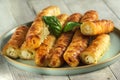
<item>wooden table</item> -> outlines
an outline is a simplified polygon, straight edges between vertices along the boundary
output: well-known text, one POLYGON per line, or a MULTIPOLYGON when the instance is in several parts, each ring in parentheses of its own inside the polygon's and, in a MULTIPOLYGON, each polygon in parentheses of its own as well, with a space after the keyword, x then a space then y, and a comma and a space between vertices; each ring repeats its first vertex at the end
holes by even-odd
MULTIPOLYGON (((12 28, 13 26, 21 24, 28 22, 33 21, 36 15, 39 11, 47 6, 52 5, 56 5, 60 7, 62 13, 66 13, 71 14, 75 12, 77 12, 82 13, 82 14, 88 10, 92 9, 96 10, 99 14, 100 19, 110 19, 114 21, 116 27, 120 29, 120 0, 0 0, 0 35, 12 28)), ((61 76, 55 76, 43 75, 27 72, 17 68, 6 62, 6 61, 1 55, 0 58, 0 80, 120 80, 120 60, 109 66, 103 69, 96 71, 88 73, 75 75, 61 76)))

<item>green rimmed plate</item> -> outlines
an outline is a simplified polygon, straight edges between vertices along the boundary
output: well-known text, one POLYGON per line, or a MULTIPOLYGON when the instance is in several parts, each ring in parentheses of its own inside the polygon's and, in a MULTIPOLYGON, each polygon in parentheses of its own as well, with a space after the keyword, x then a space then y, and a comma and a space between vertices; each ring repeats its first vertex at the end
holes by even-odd
MULTIPOLYGON (((25 60, 17 59, 15 60, 10 58, 6 56, 4 56, 7 61, 11 64, 18 68, 28 71, 41 74, 56 75, 68 75, 77 74, 89 72, 103 68, 113 63, 119 59, 120 57, 120 29, 119 31, 116 27, 115 30, 111 33, 110 34, 111 40, 111 44, 109 49, 97 64, 88 65, 75 67, 64 66, 59 68, 55 68, 41 67, 36 66, 33 60, 25 60)), ((13 32, 15 31, 16 27, 12 29, 7 32, 1 36, 0 41, 0 51, 1 51, 4 45, 9 39, 13 32)), ((25 25, 30 26, 31 24, 31 22, 24 24, 25 25)))

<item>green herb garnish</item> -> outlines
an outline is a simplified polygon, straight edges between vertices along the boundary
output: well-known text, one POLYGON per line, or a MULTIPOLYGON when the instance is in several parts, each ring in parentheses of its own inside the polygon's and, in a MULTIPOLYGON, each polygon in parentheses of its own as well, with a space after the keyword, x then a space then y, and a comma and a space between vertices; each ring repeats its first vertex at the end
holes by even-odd
MULTIPOLYGON (((43 16, 44 23, 45 22, 48 26, 48 28, 50 32, 51 33, 57 37, 59 37, 62 32, 62 27, 58 19, 54 16, 43 16)), ((67 32, 73 30, 75 27, 80 26, 81 23, 75 22, 69 22, 64 26, 63 31, 63 32, 67 32)))
POLYGON ((80 26, 80 23, 76 22, 69 22, 64 26, 63 31, 63 32, 67 32, 73 30, 74 28, 75 27, 80 26))
POLYGON ((57 37, 59 37, 60 33, 61 35, 62 29, 61 25, 58 19, 54 16, 43 16, 43 19, 46 24, 50 26, 48 28, 51 33, 57 37))

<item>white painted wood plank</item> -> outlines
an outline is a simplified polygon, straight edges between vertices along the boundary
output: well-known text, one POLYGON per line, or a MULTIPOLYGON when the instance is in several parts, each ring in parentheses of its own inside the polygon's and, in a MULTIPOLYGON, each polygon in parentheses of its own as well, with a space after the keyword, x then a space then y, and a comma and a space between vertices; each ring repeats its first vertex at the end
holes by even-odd
POLYGON ((110 65, 110 67, 112 71, 118 80, 120 80, 120 60, 116 62, 112 65, 110 65))
POLYGON ((65 4, 63 0, 58 0, 52 1, 54 0, 47 0, 49 1, 45 0, 35 0, 37 1, 33 0, 30 0, 29 3, 31 6, 35 11, 35 13, 39 13, 40 11, 48 6, 53 5, 55 5, 59 7, 61 11, 61 13, 65 13, 70 14, 71 12, 70 11, 65 4))
POLYGON ((65 76, 50 76, 44 75, 43 78, 43 80, 69 80, 69 78, 65 76))
POLYGON ((103 0, 110 9, 119 17, 120 20, 120 0, 103 0))
POLYGON ((7 66, 9 66, 11 73, 12 71, 13 80, 43 80, 43 77, 41 75, 34 73, 29 72, 19 69, 15 67, 10 64, 7 66))
POLYGON ((28 2, 31 7, 35 12, 37 14, 43 9, 47 6, 51 5, 50 4, 48 0, 31 0, 28 2))
POLYGON ((58 0, 52 1, 54 0, 48 0, 50 4, 51 5, 55 5, 59 7, 61 11, 61 13, 64 13, 71 14, 71 12, 68 8, 66 4, 65 4, 63 0, 58 0))
POLYGON ((35 15, 31 8, 29 6, 27 2, 27 0, 9 0, 10 5, 10 9, 14 17, 18 24, 22 24, 28 22, 33 21, 35 17, 35 15))
POLYGON ((102 19, 108 19, 112 20, 115 24, 116 27, 120 29, 119 25, 120 27, 120 21, 118 19, 110 9, 106 6, 102 0, 93 0, 95 1, 91 0, 71 0, 67 1, 69 0, 64 0, 66 4, 73 13, 75 12, 79 12, 83 14, 87 11, 90 10, 96 10, 99 14, 99 18, 102 19))
POLYGON ((8 0, 0 0, 0 35, 4 33, 5 32, 10 29, 17 24, 9 8, 10 4, 9 6, 8 0))
MULTIPOLYGON (((13 26, 17 25, 17 24, 9 8, 10 6, 9 2, 7 1, 9 0, 0 0, 0 35, 1 35, 5 32, 12 28, 13 26)), ((0 56, 0 80, 13 80, 11 73, 7 64, 3 57, 4 56, 0 56)))
POLYGON ((8 66, 6 62, 3 58, 4 57, 0 55, 0 80, 13 80, 11 73, 9 70, 8 66))
POLYGON ((37 80, 57 80, 55 79, 60 80, 68 80, 68 77, 64 76, 56 76, 42 75, 38 74, 29 72, 19 69, 15 67, 10 64, 9 65, 10 71, 12 72, 13 80, 34 80, 32 79, 37 80))
POLYGON ((108 67, 107 68, 93 72, 79 75, 75 75, 71 76, 70 77, 71 80, 116 80, 116 79, 112 74, 108 67))

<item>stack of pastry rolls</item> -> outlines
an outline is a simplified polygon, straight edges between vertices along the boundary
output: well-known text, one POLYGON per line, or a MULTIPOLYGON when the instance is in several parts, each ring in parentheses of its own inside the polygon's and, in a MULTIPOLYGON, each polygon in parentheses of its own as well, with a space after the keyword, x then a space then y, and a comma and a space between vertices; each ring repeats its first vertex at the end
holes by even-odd
MULTIPOLYGON (((81 55, 81 52, 85 50, 87 48, 89 37, 84 36, 79 30, 78 28, 75 32, 71 42, 64 54, 63 56, 65 61, 67 62, 67 64, 73 67, 75 67, 79 65, 80 64, 80 60, 79 55, 81 55)), ((79 21, 82 22, 89 21, 93 21, 98 19, 98 15, 96 11, 92 10, 89 11, 88 11, 82 16, 81 16, 79 21)))
MULTIPOLYGON (((70 43, 75 31, 73 30, 74 31, 67 32, 63 32, 59 38, 57 40, 54 46, 51 50, 49 54, 50 54, 49 62, 48 66, 51 67, 59 67, 63 65, 65 63, 63 62, 67 62, 68 61, 64 59, 67 58, 67 56, 64 57, 66 58, 63 58, 64 55, 66 50, 68 47, 70 43)), ((79 13, 75 13, 71 15, 67 18, 67 19, 65 23, 66 24, 68 22, 72 22, 70 21, 75 22, 79 22, 80 18, 81 18, 81 14, 79 13)), ((68 53, 67 55, 69 55, 68 53)))
MULTIPOLYGON (((48 66, 49 62, 49 56, 51 55, 51 51, 49 50, 51 50, 53 46, 56 41, 56 37, 53 35, 51 34, 47 36, 47 37, 37 50, 36 52, 35 59, 35 63, 39 66, 45 66, 43 67, 48 66)), ((57 16, 57 17, 60 22, 62 26, 62 28, 68 16, 67 14, 61 14, 57 16)), ((54 48, 54 50, 55 50, 55 49, 54 48)), ((53 53, 52 52, 52 54, 53 54, 53 53)))
POLYGON ((50 6, 46 8, 41 11, 37 16, 31 26, 27 34, 26 39, 23 44, 21 48, 21 53, 20 58, 25 59, 34 59, 36 51, 36 50, 50 33, 47 26, 43 20, 42 17, 45 16, 58 16, 60 13, 60 9, 56 6, 50 6))
MULTIPOLYGON (((86 64, 93 64, 97 63, 100 59, 105 53, 108 49, 110 44, 110 38, 109 34, 106 33, 111 33, 109 32, 113 31, 114 27, 114 25, 112 21, 110 20, 99 20, 97 19, 98 17, 96 16, 96 20, 92 20, 92 22, 90 18, 90 21, 88 18, 87 20, 81 19, 82 25, 81 23, 80 29, 82 34, 88 36, 93 36, 91 37, 95 36, 96 37, 84 51, 80 54, 80 58, 83 63, 86 64)), ((94 15, 93 19, 95 17, 94 15)), ((83 17, 84 19, 84 16, 83 17)))
POLYGON ((7 43, 3 48, 3 53, 8 56, 15 59, 18 58, 24 59, 27 60, 33 59, 34 60, 36 65, 42 67, 60 67, 64 65, 62 64, 67 64, 72 67, 74 67, 78 66, 82 64, 96 64, 105 53, 109 47, 110 43, 110 37, 108 33, 109 33, 114 30, 114 25, 112 21, 110 20, 99 20, 98 18, 98 14, 95 10, 91 10, 87 11, 84 15, 82 15, 79 13, 74 13, 71 15, 70 16, 66 14, 60 14, 60 11, 58 7, 56 6, 49 6, 41 11, 37 16, 33 22, 30 28, 23 26, 17 28, 10 39, 7 43), (48 24, 45 23, 43 19, 43 16, 56 16, 56 17, 59 21, 61 25, 61 28, 64 29, 64 26, 69 22, 81 23, 80 24, 80 26, 75 26, 75 28, 70 31, 66 32, 62 31, 59 37, 55 37, 52 33, 49 32, 48 28, 48 24), (92 38, 93 36, 94 38, 94 39, 92 38))
POLYGON ((112 31, 113 31, 114 25, 112 21, 110 20, 97 20, 95 21, 89 21, 83 22, 81 26, 81 30, 82 34, 90 36, 99 35, 99 34, 108 33, 112 31))

